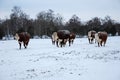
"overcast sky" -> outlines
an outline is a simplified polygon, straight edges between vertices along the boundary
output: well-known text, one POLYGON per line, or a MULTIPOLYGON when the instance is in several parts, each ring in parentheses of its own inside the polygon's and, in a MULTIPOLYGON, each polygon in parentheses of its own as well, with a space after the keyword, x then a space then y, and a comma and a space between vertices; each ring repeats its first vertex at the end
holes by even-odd
POLYGON ((51 9, 53 10, 55 14, 59 13, 60 15, 64 17, 65 20, 67 20, 71 18, 73 14, 76 14, 81 20, 82 21, 86 21, 91 19, 95 17, 99 17, 104 19, 104 17, 108 15, 109 16, 113 19, 117 21, 120 21, 120 0, 0 0, 0 17, 1 19, 8 18, 11 13, 11 8, 12 10, 14 6, 18 6, 21 7, 21 8, 24 12, 30 16, 30 18, 36 18, 36 16, 39 12, 44 11, 48 11, 46 10, 51 9))

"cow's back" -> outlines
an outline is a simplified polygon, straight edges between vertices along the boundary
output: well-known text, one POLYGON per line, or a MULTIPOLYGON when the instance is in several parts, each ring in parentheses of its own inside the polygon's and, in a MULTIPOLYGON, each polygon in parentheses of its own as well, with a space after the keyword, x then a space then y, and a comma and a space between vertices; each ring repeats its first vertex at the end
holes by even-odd
POLYGON ((20 42, 25 41, 29 41, 30 37, 30 34, 26 32, 23 32, 18 34, 20 38, 19 37, 19 41, 22 41, 20 42))
POLYGON ((70 37, 70 32, 67 30, 59 30, 57 33, 57 34, 60 40, 61 39, 66 39, 70 37))

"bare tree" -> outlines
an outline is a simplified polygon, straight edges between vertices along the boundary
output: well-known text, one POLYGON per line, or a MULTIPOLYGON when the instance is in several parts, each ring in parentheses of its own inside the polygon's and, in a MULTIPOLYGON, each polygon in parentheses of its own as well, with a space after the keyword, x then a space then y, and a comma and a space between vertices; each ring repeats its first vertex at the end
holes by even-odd
POLYGON ((80 30, 81 26, 81 22, 79 17, 75 15, 74 14, 70 20, 69 18, 69 20, 66 24, 67 29, 68 29, 72 32, 76 33, 76 34, 80 35, 80 33, 78 33, 82 30, 80 30))
POLYGON ((88 28, 88 31, 91 30, 99 31, 99 29, 101 26, 101 19, 97 17, 93 18, 93 19, 88 21, 86 24, 88 28))
POLYGON ((110 16, 106 16, 103 23, 104 29, 104 30, 108 32, 108 34, 112 34, 114 36, 116 33, 115 21, 110 18, 110 16))
POLYGON ((13 34, 17 32, 18 30, 18 32, 21 31, 27 31, 28 26, 27 22, 29 21, 28 18, 29 20, 29 16, 21 10, 21 8, 17 6, 14 6, 12 10, 11 9, 12 12, 10 16, 11 22, 11 28, 13 32, 13 34))

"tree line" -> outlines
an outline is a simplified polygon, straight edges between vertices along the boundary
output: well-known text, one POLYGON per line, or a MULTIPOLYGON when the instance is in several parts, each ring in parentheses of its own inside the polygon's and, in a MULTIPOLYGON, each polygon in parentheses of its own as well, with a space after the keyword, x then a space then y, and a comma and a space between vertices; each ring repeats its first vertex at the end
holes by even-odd
POLYGON ((84 22, 82 22, 80 18, 76 15, 74 15, 66 22, 64 22, 64 18, 59 14, 55 14, 53 10, 50 9, 46 11, 42 11, 37 14, 36 19, 31 19, 26 13, 22 11, 20 7, 16 6, 14 6, 13 9, 11 9, 10 19, 0 19, 0 38, 1 40, 3 36, 9 37, 15 35, 16 32, 24 32, 22 31, 29 32, 31 36, 32 39, 34 36, 38 36, 41 37, 45 35, 50 37, 53 32, 63 29, 66 29, 70 31, 75 33, 76 35, 81 36, 87 35, 87 32, 90 30, 101 31, 105 31, 110 35, 114 36, 117 35, 115 34, 120 35, 120 23, 115 21, 116 20, 111 19, 110 16, 107 16, 103 19, 96 17, 95 17, 88 21, 84 22))

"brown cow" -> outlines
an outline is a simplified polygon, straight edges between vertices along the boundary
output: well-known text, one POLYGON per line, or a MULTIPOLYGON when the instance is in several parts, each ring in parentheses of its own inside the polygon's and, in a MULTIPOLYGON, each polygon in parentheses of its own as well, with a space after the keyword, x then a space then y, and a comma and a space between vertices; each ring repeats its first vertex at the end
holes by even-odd
POLYGON ((95 34, 95 39, 98 43, 98 46, 102 46, 103 42, 104 43, 104 47, 105 46, 107 38, 107 32, 99 32, 95 34))
POLYGON ((61 47, 66 45, 67 41, 69 42, 69 46, 70 46, 72 42, 73 45, 73 42, 76 36, 74 33, 70 33, 70 31, 66 30, 60 30, 58 31, 53 33, 52 36, 52 43, 54 46, 55 42, 58 48, 60 44, 61 47))
POLYGON ((70 31, 66 30, 61 30, 57 31, 58 40, 57 41, 57 47, 58 45, 58 41, 61 47, 65 46, 66 42, 69 41, 69 47, 70 45, 70 31))
POLYGON ((21 45, 23 41, 23 44, 26 49, 27 48, 30 38, 30 34, 26 32, 22 32, 20 33, 16 33, 15 37, 16 41, 17 39, 20 47, 18 48, 21 49, 21 45))
POLYGON ((92 30, 88 32, 88 39, 90 44, 92 44, 94 39, 95 39, 95 35, 96 31, 92 30))

